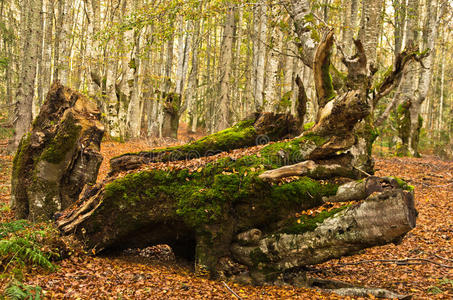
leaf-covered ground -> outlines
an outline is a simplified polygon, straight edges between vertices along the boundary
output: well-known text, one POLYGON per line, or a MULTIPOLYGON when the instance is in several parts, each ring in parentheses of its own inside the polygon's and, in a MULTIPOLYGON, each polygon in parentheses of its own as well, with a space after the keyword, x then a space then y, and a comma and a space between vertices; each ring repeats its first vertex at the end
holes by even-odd
MULTIPOLYGON (((432 158, 413 159, 409 158, 378 158, 376 162, 377 175, 391 175, 401 177, 416 187, 416 204, 419 214, 417 227, 409 233, 400 245, 388 245, 369 249, 357 255, 315 266, 310 271, 310 275, 318 277, 345 281, 350 283, 368 286, 387 288, 402 294, 410 294, 418 298, 441 299, 449 299, 453 297, 453 162, 445 162, 432 158)), ((25 283, 43 286, 47 298, 60 299, 236 299, 222 283, 194 276, 190 264, 173 258, 166 247, 155 247, 138 251, 130 251, 121 255, 100 257, 84 256, 75 256, 58 263, 59 267, 58 271, 50 274, 35 268, 25 274, 25 283)), ((342 297, 313 290, 283 286, 251 287, 228 283, 231 288, 244 299, 337 299, 342 297)), ((9 177, 12 157, 4 155, 0 148, 0 222, 11 221, 12 215, 7 206, 10 198, 9 177)), ((108 158, 122 153, 147 149, 157 145, 146 142, 137 142, 124 144, 105 142, 101 148, 105 159, 101 168, 100 177, 104 177, 108 171, 108 158)))

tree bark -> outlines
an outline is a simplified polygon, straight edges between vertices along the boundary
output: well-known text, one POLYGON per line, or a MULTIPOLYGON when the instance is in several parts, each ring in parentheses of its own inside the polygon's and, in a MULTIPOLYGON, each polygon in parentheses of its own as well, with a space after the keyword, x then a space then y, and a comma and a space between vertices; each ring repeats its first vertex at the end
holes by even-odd
POLYGON ((233 39, 235 22, 236 8, 230 4, 225 18, 224 29, 219 62, 219 73, 220 81, 219 79, 218 106, 219 118, 216 124, 216 131, 225 129, 229 127, 231 120, 230 97, 229 93, 230 81, 232 70, 233 48, 233 39))
POLYGON ((21 54, 21 67, 19 79, 19 85, 16 94, 16 101, 14 125, 14 135, 9 146, 10 151, 13 152, 17 149, 22 138, 28 131, 32 121, 32 106, 35 93, 35 89, 36 67, 39 44, 42 42, 39 27, 40 13, 41 9, 38 5, 38 0, 28 0, 29 2, 22 6, 24 27, 21 54))
MULTIPOLYGON (((417 67, 414 61, 408 65, 407 71, 404 75, 401 84, 400 104, 398 108, 398 119, 399 137, 400 141, 397 146, 397 155, 402 156, 406 156, 410 155, 419 156, 417 148, 419 132, 421 127, 419 116, 420 105, 415 97, 416 88, 415 84, 418 80, 417 67)), ((417 44, 419 11, 419 0, 409 0, 407 11, 407 20, 405 40, 407 45, 417 44)))
POLYGON ((99 153, 100 144, 103 134, 104 127, 99 121, 100 113, 96 106, 82 95, 62 86, 58 82, 53 84, 48 94, 47 99, 33 125, 31 132, 24 136, 13 162, 12 183, 12 198, 15 205, 15 214, 18 219, 26 218, 33 220, 50 220, 56 212, 67 208, 75 201, 86 184, 95 184, 102 157, 99 153))

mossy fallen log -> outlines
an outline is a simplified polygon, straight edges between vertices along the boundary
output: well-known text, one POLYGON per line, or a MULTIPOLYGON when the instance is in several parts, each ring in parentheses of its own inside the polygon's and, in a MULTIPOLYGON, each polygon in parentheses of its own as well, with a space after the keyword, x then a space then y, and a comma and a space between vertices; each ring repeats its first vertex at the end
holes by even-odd
MULTIPOLYGON (((194 257, 196 272, 251 283, 261 283, 275 280, 282 272, 355 253, 365 248, 398 241, 414 227, 417 213, 414 207, 413 192, 405 183, 397 180, 368 176, 373 170, 361 168, 370 160, 371 146, 362 142, 362 131, 356 129, 359 123, 369 116, 371 109, 369 95, 370 82, 364 49, 359 41, 355 42, 357 59, 346 60, 349 82, 346 93, 335 95, 332 91, 332 82, 329 72, 333 35, 330 31, 323 38, 317 51, 315 73, 319 112, 315 124, 298 137, 248 149, 245 154, 233 149, 257 145, 256 139, 262 134, 267 135, 265 142, 280 140, 294 130, 292 124, 298 124, 285 115, 258 115, 233 127, 195 142, 182 146, 120 156, 111 161, 112 171, 107 181, 85 190, 77 206, 67 210, 56 223, 64 234, 73 234, 94 254, 105 249, 144 246, 162 243, 172 246, 176 254, 194 257), (335 209, 320 209, 326 204, 345 201, 344 205, 335 209), (302 212, 318 207, 319 213, 314 216, 302 212), (213 156, 205 160, 194 159, 202 156, 213 156), (215 157, 216 151, 224 151, 215 157)), ((303 103, 306 97, 300 94, 303 103)))
POLYGON ((289 114, 257 113, 249 116, 232 127, 216 133, 207 136, 201 139, 181 146, 177 146, 136 153, 127 153, 111 159, 110 164, 111 169, 110 176, 120 171, 131 170, 152 162, 164 162, 182 160, 187 160, 214 155, 226 151, 247 147, 266 144, 270 142, 292 137, 300 133, 301 129, 296 127, 295 119, 289 114))
POLYGON ((100 112, 97 108, 96 104, 83 95, 63 86, 57 82, 53 84, 41 109, 40 113, 34 121, 30 132, 23 137, 13 161, 12 182, 12 202, 17 219, 28 218, 32 220, 47 220, 52 218, 55 212, 65 209, 77 200, 85 184, 94 184, 103 158, 99 153, 100 143, 102 139, 104 128, 100 121, 100 112))
MULTIPOLYGON (((387 180, 354 180, 361 176, 361 172, 347 172, 349 179, 342 177, 330 180, 317 180, 304 176, 293 176, 279 180, 269 180, 260 176, 274 169, 311 159, 318 167, 324 165, 328 171, 331 164, 347 166, 351 160, 347 154, 342 153, 334 137, 327 138, 308 133, 298 138, 283 142, 272 143, 259 149, 253 154, 237 158, 223 157, 212 162, 183 169, 158 170, 152 169, 132 172, 122 177, 111 178, 91 189, 86 190, 78 207, 65 213, 58 221, 58 226, 63 233, 76 235, 90 251, 98 252, 104 249, 145 246, 162 243, 172 246, 177 255, 194 256, 197 273, 202 273, 206 271, 214 276, 224 276, 242 280, 248 276, 250 282, 262 283, 292 267, 318 263, 333 258, 351 254, 361 249, 394 241, 400 238, 415 225, 415 211, 411 192, 402 190, 399 185, 387 180), (346 181, 359 183, 370 181, 367 185, 382 196, 368 197, 370 190, 366 188, 362 198, 353 200, 367 200, 353 208, 345 206, 337 210, 325 211, 315 218, 297 216, 302 211, 320 206, 337 195, 340 184, 346 181), (271 242, 275 244, 282 236, 286 242, 293 238, 295 243, 271 250, 257 250, 271 242), (339 236, 336 240, 334 234, 327 235, 317 244, 313 244, 313 238, 334 229, 339 236), (390 214, 395 217, 384 217, 379 223, 370 217, 390 214), (369 225, 381 229, 368 231, 366 216, 359 219, 358 215, 368 216, 369 225), (341 236, 338 226, 344 229, 347 239, 341 236)), ((344 143, 342 147, 350 147, 349 143, 344 143)))

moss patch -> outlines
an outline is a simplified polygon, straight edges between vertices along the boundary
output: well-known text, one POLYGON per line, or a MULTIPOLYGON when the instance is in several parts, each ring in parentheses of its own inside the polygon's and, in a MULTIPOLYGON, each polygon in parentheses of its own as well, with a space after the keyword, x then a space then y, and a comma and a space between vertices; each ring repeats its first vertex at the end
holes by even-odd
POLYGON ((206 155, 210 150, 213 153, 239 148, 251 146, 255 145, 257 134, 255 129, 253 126, 254 120, 246 120, 238 123, 234 126, 210 135, 196 141, 180 146, 169 147, 162 149, 158 149, 150 151, 144 151, 137 153, 126 153, 113 159, 128 155, 134 155, 134 154, 147 157, 159 157, 159 161, 170 161, 175 160, 197 158, 206 155))
POLYGON ((82 131, 82 126, 77 124, 73 117, 69 114, 65 121, 61 125, 63 128, 58 131, 57 135, 53 138, 49 144, 44 150, 42 154, 40 159, 44 160, 51 163, 58 164, 64 159, 66 154, 73 149, 74 146, 80 135, 81 129, 82 131))
POLYGON ((410 185, 400 178, 391 176, 390 178, 394 179, 397 183, 401 189, 409 191, 414 191, 414 186, 410 185))
POLYGON ((323 211, 318 214, 314 216, 303 215, 300 217, 290 222, 291 223, 281 230, 281 233, 294 234, 300 234, 311 231, 315 230, 319 224, 320 224, 326 219, 349 207, 349 205, 346 205, 339 208, 333 209, 329 211, 323 211))
POLYGON ((27 133, 21 140, 19 144, 18 149, 15 156, 14 155, 13 164, 13 178, 17 178, 22 174, 24 173, 26 165, 27 165, 27 161, 30 157, 26 157, 27 149, 30 147, 31 135, 30 133, 27 133))
MULTIPOLYGON (((253 203, 257 212, 261 211, 263 220, 273 221, 277 214, 290 209, 303 209, 320 205, 324 196, 335 195, 337 186, 324 184, 305 177, 287 184, 278 185, 261 180, 258 175, 268 168, 275 168, 278 164, 269 162, 263 157, 252 156, 236 160, 228 158, 221 159, 216 162, 209 164, 199 172, 190 173, 188 170, 172 171, 156 170, 130 174, 105 186, 104 199, 110 198, 118 209, 129 213, 127 208, 133 206, 143 206, 144 210, 153 209, 155 203, 168 200, 169 214, 181 216, 189 226, 196 227, 202 224, 208 224, 222 221, 230 212, 236 204, 247 203, 253 203), (174 208, 170 204, 174 202, 174 208)), ((131 213, 137 209, 130 209, 131 213)))

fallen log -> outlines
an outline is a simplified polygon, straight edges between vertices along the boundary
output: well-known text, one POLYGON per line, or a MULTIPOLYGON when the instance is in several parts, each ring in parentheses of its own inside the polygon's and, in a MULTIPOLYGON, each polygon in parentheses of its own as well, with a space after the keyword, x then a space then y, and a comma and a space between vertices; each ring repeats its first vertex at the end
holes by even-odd
MULTIPOLYGON (((106 181, 84 191, 77 206, 67 210, 57 222, 59 229, 66 234, 74 234, 92 252, 96 253, 105 249, 137 247, 163 243, 171 246, 177 254, 194 259, 196 273, 256 284, 275 281, 283 272, 356 253, 366 248, 393 242, 397 243, 415 226, 416 216, 412 189, 400 180, 370 176, 360 167, 370 160, 371 146, 357 151, 362 139, 361 134, 370 134, 367 128, 357 129, 370 112, 369 93, 371 78, 367 72, 366 59, 361 42, 355 41, 358 59, 348 63, 349 77, 348 91, 339 95, 332 93, 332 80, 328 73, 333 36, 329 31, 321 40, 315 58, 316 88, 320 110, 316 124, 296 138, 270 143, 263 147, 254 147, 241 154, 239 150, 216 155, 207 160, 190 160, 193 149, 199 156, 212 156, 212 150, 226 151, 255 144, 260 133, 257 128, 265 128, 266 142, 283 137, 289 130, 282 133, 275 122, 267 122, 268 126, 259 126, 260 115, 234 127, 183 146, 125 155, 111 160, 112 172, 106 181), (323 205, 328 202, 346 202, 341 208, 325 209, 315 216, 303 212, 323 205), (226 137, 239 137, 225 143, 226 137), (171 163, 186 158, 187 162, 171 163)), ((287 119, 283 119, 284 128, 290 128, 287 119)))
POLYGON ((140 166, 154 162, 163 162, 183 160, 189 160, 197 158, 211 156, 226 151, 258 145, 263 145, 273 141, 281 140, 285 138, 290 138, 300 134, 300 128, 297 127, 294 117, 289 114, 257 113, 251 115, 244 120, 238 123, 232 127, 201 139, 181 146, 177 146, 136 153, 128 153, 115 157, 110 160, 110 177, 119 172, 139 168, 140 166))

